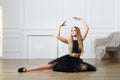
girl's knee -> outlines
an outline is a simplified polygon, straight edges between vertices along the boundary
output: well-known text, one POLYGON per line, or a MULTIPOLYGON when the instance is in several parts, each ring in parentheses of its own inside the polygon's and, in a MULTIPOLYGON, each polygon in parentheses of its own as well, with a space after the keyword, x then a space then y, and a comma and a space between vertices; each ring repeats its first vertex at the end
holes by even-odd
POLYGON ((83 71, 87 70, 88 67, 85 65, 81 65, 81 70, 83 71))

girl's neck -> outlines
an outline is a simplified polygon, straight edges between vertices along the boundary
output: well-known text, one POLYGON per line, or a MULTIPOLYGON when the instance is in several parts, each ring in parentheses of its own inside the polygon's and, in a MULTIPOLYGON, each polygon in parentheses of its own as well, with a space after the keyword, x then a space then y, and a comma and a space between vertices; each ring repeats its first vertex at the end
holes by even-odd
POLYGON ((77 40, 77 37, 73 37, 73 40, 77 40))

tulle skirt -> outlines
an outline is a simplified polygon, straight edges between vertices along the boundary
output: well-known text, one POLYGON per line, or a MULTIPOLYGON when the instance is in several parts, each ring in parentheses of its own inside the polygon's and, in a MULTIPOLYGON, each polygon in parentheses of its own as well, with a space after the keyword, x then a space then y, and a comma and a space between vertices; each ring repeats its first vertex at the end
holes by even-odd
POLYGON ((53 60, 48 63, 49 64, 53 64, 54 66, 53 67, 53 71, 67 72, 78 72, 83 71, 82 68, 81 64, 82 65, 85 65, 87 67, 86 71, 96 71, 96 68, 92 65, 83 61, 81 58, 77 57, 78 58, 74 57, 73 57, 68 54, 66 55, 65 55, 56 59, 53 60))

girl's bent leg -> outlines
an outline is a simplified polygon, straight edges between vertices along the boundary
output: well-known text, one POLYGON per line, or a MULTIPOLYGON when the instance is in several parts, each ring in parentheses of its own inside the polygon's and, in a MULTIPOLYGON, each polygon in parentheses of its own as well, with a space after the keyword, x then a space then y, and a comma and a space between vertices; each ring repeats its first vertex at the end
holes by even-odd
POLYGON ((80 67, 82 71, 96 71, 96 68, 92 65, 88 63, 83 62, 85 63, 84 64, 80 64, 80 67))
POLYGON ((88 67, 87 65, 81 64, 80 63, 80 67, 82 71, 86 71, 88 67))

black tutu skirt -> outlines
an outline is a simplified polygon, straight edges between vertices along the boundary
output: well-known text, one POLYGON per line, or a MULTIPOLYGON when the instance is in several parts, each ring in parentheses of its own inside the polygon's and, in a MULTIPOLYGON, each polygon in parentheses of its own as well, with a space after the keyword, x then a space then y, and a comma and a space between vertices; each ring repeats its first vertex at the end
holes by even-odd
POLYGON ((96 71, 96 68, 92 65, 83 61, 83 60, 78 57, 79 58, 73 57, 68 54, 69 55, 65 55, 61 57, 60 57, 49 62, 48 64, 53 64, 54 66, 53 67, 53 71, 66 72, 81 72, 82 71, 81 66, 81 64, 86 66, 87 68, 86 72, 87 71, 96 71))

